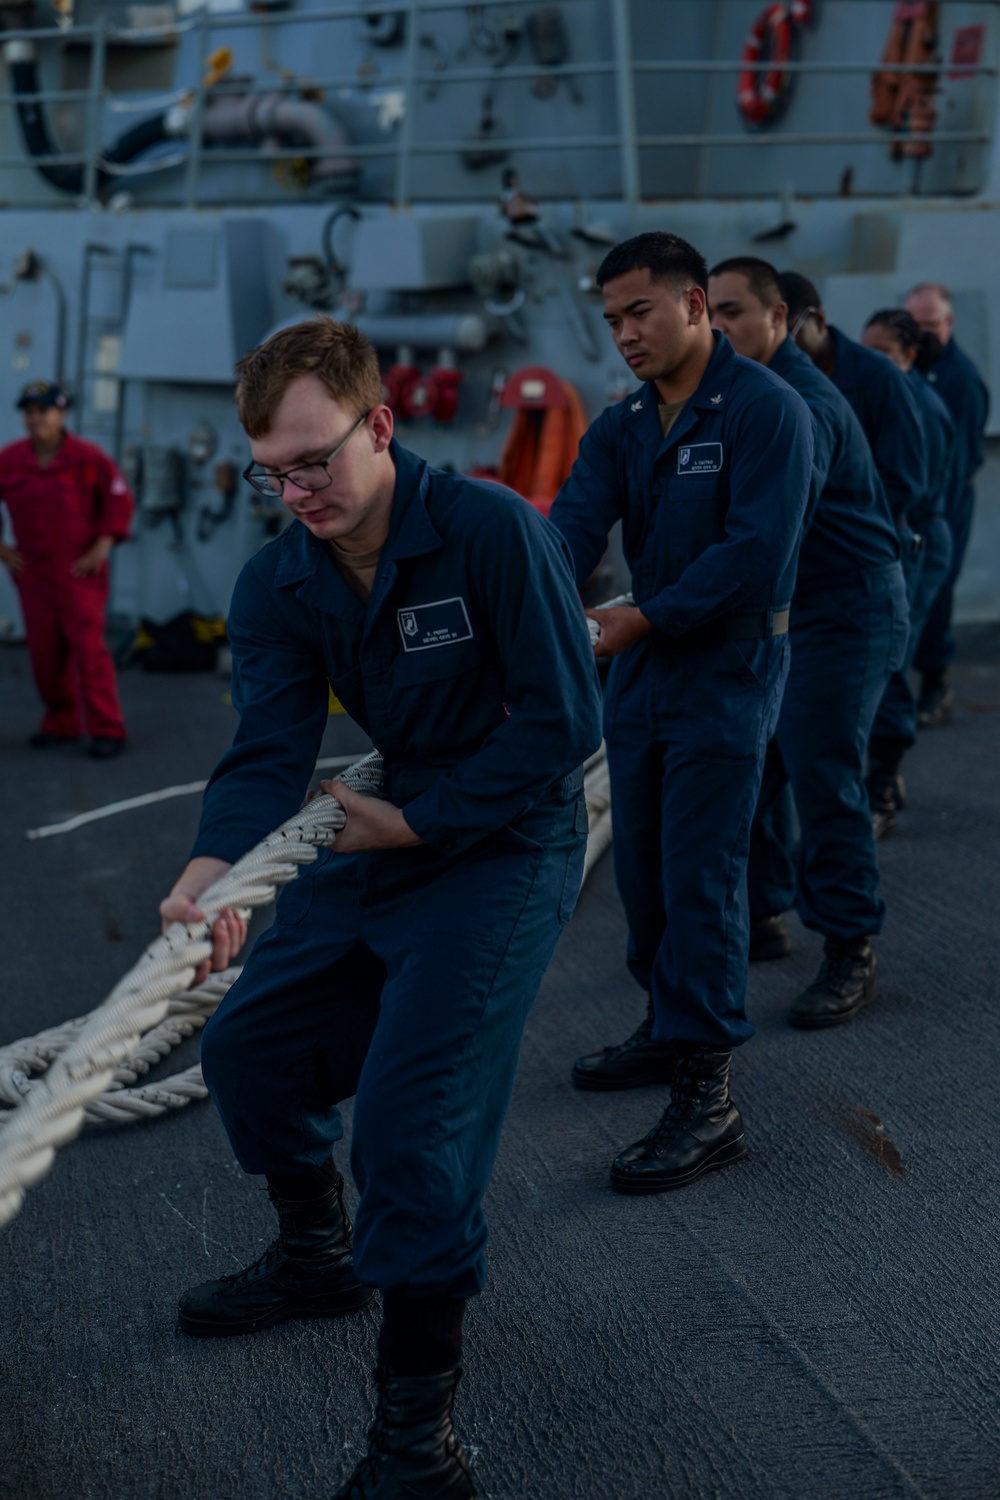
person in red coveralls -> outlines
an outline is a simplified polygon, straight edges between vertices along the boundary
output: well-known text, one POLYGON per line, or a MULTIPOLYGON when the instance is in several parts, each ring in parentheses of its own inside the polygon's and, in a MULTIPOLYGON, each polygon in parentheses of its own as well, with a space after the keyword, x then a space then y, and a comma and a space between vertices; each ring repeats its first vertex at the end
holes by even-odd
POLYGON ((90 756, 104 760, 122 752, 126 737, 113 662, 104 641, 105 610, 109 593, 108 557, 115 543, 127 538, 134 505, 128 485, 107 454, 64 428, 69 398, 58 384, 36 380, 25 387, 18 402, 28 437, 0 449, 0 500, 7 508, 16 541, 13 547, 0 545, 0 561, 8 568, 19 590, 33 674, 46 711, 41 727, 28 742, 38 750, 75 741, 87 730, 90 756))

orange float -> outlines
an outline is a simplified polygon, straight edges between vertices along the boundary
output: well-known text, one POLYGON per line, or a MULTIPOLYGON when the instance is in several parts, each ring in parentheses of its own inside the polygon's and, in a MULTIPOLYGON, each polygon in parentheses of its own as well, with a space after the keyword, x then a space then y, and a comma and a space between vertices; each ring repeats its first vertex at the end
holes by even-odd
POLYGON ((545 516, 575 461, 580 440, 588 425, 586 413, 576 388, 546 367, 527 366, 513 373, 506 382, 500 402, 501 408, 514 409, 514 417, 496 468, 479 468, 473 471, 475 476, 493 478, 519 493, 545 516))
POLYGON ((920 138, 932 133, 937 117, 934 96, 937 86, 937 75, 922 72, 886 71, 885 67, 923 67, 935 61, 938 44, 938 3, 899 3, 895 8, 888 38, 881 59, 883 66, 872 78, 870 119, 873 124, 888 127, 904 138, 892 141, 891 152, 893 159, 930 157, 933 143, 920 138))
POLYGON ((741 56, 741 69, 738 80, 737 104, 744 121, 753 128, 762 128, 772 123, 783 113, 791 97, 792 77, 786 65, 791 61, 796 39, 796 28, 809 23, 812 13, 812 0, 792 0, 792 3, 772 3, 765 7, 749 31, 741 56))

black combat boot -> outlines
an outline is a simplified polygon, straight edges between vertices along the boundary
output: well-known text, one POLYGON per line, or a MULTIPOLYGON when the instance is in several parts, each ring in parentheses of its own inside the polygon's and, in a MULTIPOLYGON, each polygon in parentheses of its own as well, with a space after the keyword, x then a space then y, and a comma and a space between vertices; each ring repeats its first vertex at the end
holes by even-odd
POLYGON ((653 1003, 650 997, 646 1017, 635 1032, 623 1042, 579 1058, 572 1069, 571 1078, 575 1087, 586 1090, 613 1091, 653 1084, 669 1084, 673 1075, 675 1051, 672 1043, 655 1043, 651 1037, 653 1021, 653 1003))
POLYGON ((708 1170, 724 1167, 744 1156, 746 1148, 741 1117, 727 1090, 731 1053, 683 1043, 678 1048, 670 1101, 658 1124, 642 1140, 625 1149, 612 1163, 611 1184, 622 1193, 652 1193, 684 1186, 708 1170))
POLYGON ((378 1393, 375 1417, 368 1433, 368 1451, 346 1483, 336 1493, 333 1500, 476 1500, 477 1493, 465 1451, 455 1432, 452 1417, 455 1392, 463 1371, 460 1367, 434 1375, 402 1376, 381 1364, 376 1369, 378 1393))
POLYGON ((796 999, 788 1015, 791 1026, 806 1029, 826 1028, 848 1021, 863 1007, 876 999, 878 993, 877 960, 869 939, 865 937, 851 942, 840 942, 827 938, 825 945, 825 955, 816 979, 812 985, 796 999))
POLYGON ((954 704, 954 695, 944 672, 926 672, 923 676, 922 685, 917 705, 918 725, 922 728, 942 727, 950 720, 954 704))
POLYGON ((269 1178, 268 1192, 279 1216, 279 1236, 255 1262, 238 1273, 194 1287, 183 1294, 178 1308, 181 1330, 193 1336, 210 1337, 251 1333, 293 1318, 339 1316, 360 1310, 374 1297, 374 1288, 362 1285, 355 1276, 351 1256, 352 1226, 343 1204, 343 1178, 332 1162, 313 1177, 305 1174, 300 1178, 269 1178), (294 1196, 283 1196, 274 1183, 289 1191, 302 1190, 294 1196))
POLYGON ((874 835, 878 839, 893 831, 896 825, 896 813, 907 806, 905 786, 899 770, 909 745, 907 741, 893 737, 873 736, 869 748, 869 769, 866 784, 872 815, 874 835))
POLYGON ((749 960, 752 963, 783 958, 790 955, 792 950, 791 940, 781 914, 752 920, 750 927, 749 960))

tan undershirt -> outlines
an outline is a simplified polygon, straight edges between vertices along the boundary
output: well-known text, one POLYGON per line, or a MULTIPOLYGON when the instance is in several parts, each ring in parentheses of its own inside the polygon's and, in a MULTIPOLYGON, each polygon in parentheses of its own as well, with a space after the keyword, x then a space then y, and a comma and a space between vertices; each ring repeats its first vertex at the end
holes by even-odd
POLYGON ((686 404, 686 399, 676 403, 669 404, 663 403, 658 403, 658 412, 664 439, 668 436, 673 426, 686 404))
POLYGON ((345 550, 332 540, 328 544, 339 572, 348 586, 363 603, 367 604, 373 586, 381 552, 381 548, 365 553, 345 550))

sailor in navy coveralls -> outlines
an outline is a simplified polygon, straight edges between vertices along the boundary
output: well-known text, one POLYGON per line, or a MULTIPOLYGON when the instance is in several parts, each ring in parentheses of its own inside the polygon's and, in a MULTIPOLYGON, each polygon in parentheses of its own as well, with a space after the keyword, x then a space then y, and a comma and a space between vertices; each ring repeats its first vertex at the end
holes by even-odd
POLYGON ((846 398, 855 413, 871 449, 900 538, 903 567, 907 574, 917 566, 911 521, 927 494, 927 446, 916 398, 903 372, 883 355, 853 340, 827 321, 818 290, 812 282, 797 272, 784 272, 780 277, 790 328, 798 345, 846 398))
POLYGON ((952 540, 951 562, 944 581, 930 609, 913 662, 923 677, 918 708, 921 727, 938 727, 948 722, 954 699, 946 674, 957 649, 951 627, 955 592, 971 534, 975 500, 973 480, 984 461, 984 434, 990 403, 989 392, 974 362, 959 346, 954 335, 954 311, 951 297, 946 287, 933 282, 916 285, 906 297, 905 306, 921 328, 938 339, 944 349, 927 378, 948 409, 955 423, 958 448, 954 481, 949 496, 946 520, 952 540))
POLYGON ((815 425, 814 478, 791 613, 791 668, 774 740, 770 743, 752 835, 749 873, 751 960, 783 958, 792 948, 782 915, 795 904, 804 924, 824 936, 824 956, 817 979, 792 1002, 790 1024, 813 1029, 844 1023, 877 997, 877 963, 871 940, 882 928, 885 914, 863 763, 872 725, 889 676, 902 660, 907 634, 907 604, 897 533, 868 443, 847 400, 789 338, 786 308, 776 270, 765 261, 741 256, 722 263, 711 272, 710 295, 714 325, 727 333, 740 353, 759 360, 797 390, 809 406, 815 425), (789 782, 799 817, 802 838, 796 859, 789 782))
POLYGON ((893 830, 897 812, 907 804, 901 769, 904 756, 917 739, 918 705, 910 686, 909 671, 927 619, 948 576, 952 557, 952 540, 947 518, 955 502, 957 489, 964 481, 955 425, 950 413, 927 376, 942 355, 938 338, 922 330, 905 308, 878 309, 867 321, 862 337, 864 344, 885 354, 904 372, 918 404, 927 450, 927 488, 923 502, 910 515, 919 546, 917 562, 908 579, 910 626, 906 658, 890 680, 871 731, 868 787, 877 837, 893 830))
MULTIPOLYGON (((384 802, 330 784, 348 814, 346 828, 279 896, 275 920, 204 1032, 204 1075, 244 1171, 264 1175, 279 1217, 280 1237, 251 1268, 185 1293, 180 1326, 199 1336, 248 1332, 288 1318, 352 1312, 382 1291, 378 1416, 351 1497, 474 1496, 466 1458, 451 1425, 465 1303, 484 1286, 486 1230, 482 1207, 514 1078, 524 1022, 580 887, 587 829, 581 764, 600 744, 600 696, 592 650, 565 546, 553 528, 512 492, 435 470, 394 442, 374 352, 354 329, 323 318, 278 333, 240 362, 237 400, 256 463, 245 477, 284 502, 294 522, 244 567, 228 616, 239 730, 209 783, 192 860, 161 909, 165 920, 191 920, 207 884, 302 804, 327 722, 329 686, 385 757, 384 802), (338 1103, 355 1095, 351 1165, 359 1196, 354 1252, 332 1148, 344 1133, 338 1103)), ((214 965, 227 964, 244 933, 232 912, 216 923, 214 965)))
POLYGON ((579 1060, 572 1075, 578 1087, 607 1089, 670 1081, 671 1101, 657 1127, 614 1161, 611 1181, 623 1191, 653 1192, 686 1184, 705 1170, 736 1160, 745 1151, 742 1122, 727 1090, 731 1051, 753 1033, 746 1016, 748 925, 746 870, 751 824, 767 742, 773 733, 788 665, 788 615, 811 473, 813 423, 800 397, 770 372, 738 356, 708 325, 707 266, 697 250, 672 234, 643 234, 611 250, 599 269, 605 315, 620 353, 645 384, 592 423, 550 516, 569 544, 580 584, 600 560, 612 527, 620 520, 635 604, 591 612, 602 628, 596 652, 613 658, 605 701, 605 730, 611 775, 615 871, 629 926, 628 967, 650 998, 646 1020, 627 1042, 579 1060))

